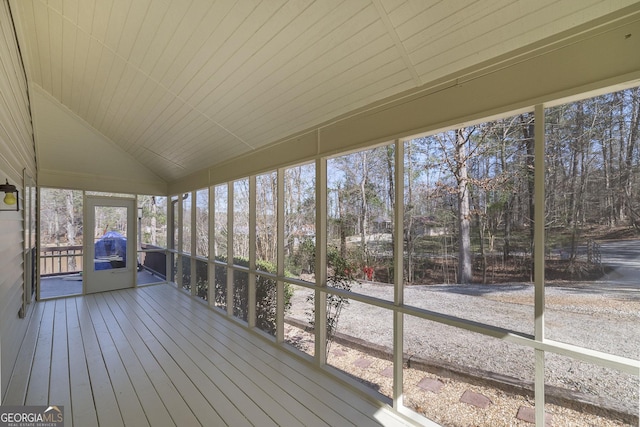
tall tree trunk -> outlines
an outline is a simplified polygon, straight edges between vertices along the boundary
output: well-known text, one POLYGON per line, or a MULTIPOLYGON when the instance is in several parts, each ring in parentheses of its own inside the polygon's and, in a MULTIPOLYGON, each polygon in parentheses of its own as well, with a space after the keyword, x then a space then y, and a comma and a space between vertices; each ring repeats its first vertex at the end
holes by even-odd
MULTIPOLYGON (((486 221, 483 220, 483 215, 486 219, 487 212, 485 210, 484 215, 479 211, 476 211, 475 215, 474 215, 476 227, 477 228, 479 243, 479 256, 482 266, 482 283, 485 284, 487 283, 487 257, 484 240, 486 228, 486 221)), ((478 207, 481 203, 477 200, 477 196, 474 198, 472 194, 473 205, 478 207)))
POLYGON ((569 214, 570 216, 569 223, 571 227, 571 247, 570 260, 572 264, 576 257, 578 242, 578 225, 579 207, 578 203, 580 198, 580 183, 579 170, 582 147, 581 142, 583 138, 584 124, 584 104, 580 101, 576 103, 576 112, 575 133, 572 137, 573 143, 572 142, 571 153, 572 161, 570 181, 571 182, 570 197, 570 210, 569 214))
MULTIPOLYGON (((525 172, 528 197, 528 221, 530 240, 530 253, 533 254, 534 236, 534 159, 535 139, 534 128, 535 130, 534 118, 531 113, 526 113, 519 116, 522 124, 523 138, 526 152, 525 165, 525 172)), ((534 280, 533 273, 533 255, 532 259, 530 275, 530 280, 534 280)))
MULTIPOLYGON (((66 191, 66 199, 65 197, 67 216, 67 224, 66 228, 68 241, 68 245, 72 246, 76 244, 76 234, 75 215, 74 208, 73 191, 66 191)), ((76 261, 75 257, 69 257, 67 262, 68 266, 68 271, 76 271, 76 261)))
POLYGON ((634 213, 632 201, 632 178, 633 158, 639 134, 640 122, 640 88, 635 88, 632 93, 631 106, 632 111, 627 136, 625 159, 623 171, 621 187, 624 193, 624 200, 625 214, 635 228, 639 228, 638 219, 634 213))
POLYGON ((359 220, 361 244, 361 249, 364 262, 368 264, 367 255, 367 240, 366 242, 368 227, 368 207, 366 189, 368 178, 368 160, 367 151, 361 153, 361 162, 362 174, 360 182, 360 218, 359 220))
POLYGON ((614 95, 614 103, 619 106, 618 119, 619 134, 618 163, 618 170, 619 170, 617 183, 618 185, 616 197, 616 223, 621 224, 626 220, 625 213, 625 197, 624 193, 626 177, 625 174, 627 172, 624 167, 625 162, 624 153, 627 151, 624 137, 625 121, 624 102, 619 92, 614 95))
POLYGON ((346 221, 344 209, 343 207, 344 203, 343 199, 344 195, 342 189, 338 188, 338 210, 339 218, 338 222, 340 239, 340 256, 345 259, 347 255, 346 238, 347 234, 346 229, 346 221))
POLYGON ((413 150, 413 143, 409 143, 407 149, 406 155, 409 159, 406 172, 407 172, 406 200, 406 204, 404 213, 405 217, 403 221, 404 234, 401 242, 397 242, 404 246, 404 242, 406 239, 406 281, 412 283, 414 279, 413 250, 413 206, 413 158, 412 154, 413 150))
MULTIPOLYGON (((272 200, 271 211, 273 217, 270 222, 272 224, 277 224, 278 204, 277 187, 278 181, 277 174, 273 174, 270 179, 271 189, 271 202, 272 200)), ((277 260, 277 239, 276 235, 277 225, 270 233, 270 252, 271 260, 277 260)))
POLYGON ((157 206, 155 196, 152 198, 151 209, 151 242, 154 246, 158 246, 157 235, 157 206))
POLYGON ((456 176, 458 190, 457 194, 458 208, 459 248, 458 253, 458 282, 463 284, 472 283, 472 263, 470 233, 470 204, 469 183, 467 167, 467 153, 466 146, 467 142, 462 129, 457 129, 455 132, 456 139, 455 144, 455 154, 456 176))
MULTIPOLYGON (((388 185, 388 196, 390 205, 389 208, 392 213, 391 244, 391 253, 395 254, 395 244, 402 244, 402 242, 396 242, 395 227, 396 221, 398 220, 395 216, 395 196, 394 173, 395 169, 394 161, 395 155, 394 157, 395 150, 393 145, 386 146, 386 165, 388 185)), ((391 270, 389 270, 389 282, 393 283, 393 278, 391 274, 391 270)))
MULTIPOLYGON (((603 160, 604 196, 604 207, 605 209, 603 213, 606 218, 606 222, 609 227, 614 226, 613 200, 611 185, 611 174, 613 167, 610 154, 612 149, 612 144, 602 143, 601 148, 603 160)), ((611 140, 611 128, 613 121, 613 111, 611 109, 607 118, 607 124, 605 134, 603 140, 611 140)))
MULTIPOLYGON (((512 226, 512 218, 513 214, 512 209, 514 196, 512 191, 507 196, 504 208, 504 230, 503 258, 507 259, 510 255, 511 230, 512 226)), ((506 138, 502 138, 500 149, 500 160, 502 173, 506 173, 507 169, 506 148, 506 138)))

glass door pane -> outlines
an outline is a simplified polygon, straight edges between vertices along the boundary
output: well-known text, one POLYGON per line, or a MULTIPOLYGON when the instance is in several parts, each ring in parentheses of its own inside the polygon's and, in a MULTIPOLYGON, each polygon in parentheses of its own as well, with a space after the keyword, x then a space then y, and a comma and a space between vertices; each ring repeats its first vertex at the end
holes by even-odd
POLYGON ((105 206, 95 206, 94 211, 95 224, 94 245, 94 270, 122 269, 127 267, 127 207, 105 206))
POLYGON ((136 251, 136 224, 134 212, 135 208, 135 199, 128 199, 111 197, 87 196, 85 205, 87 217, 86 229, 92 234, 93 238, 86 240, 84 249, 85 255, 85 269, 86 277, 85 289, 86 293, 99 292, 134 287, 137 272, 136 251))

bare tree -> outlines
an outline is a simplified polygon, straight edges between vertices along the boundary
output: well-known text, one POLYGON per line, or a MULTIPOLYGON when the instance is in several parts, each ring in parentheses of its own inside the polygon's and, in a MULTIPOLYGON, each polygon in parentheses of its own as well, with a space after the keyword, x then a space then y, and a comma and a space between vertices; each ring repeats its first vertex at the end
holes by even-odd
POLYGON ((471 237, 470 190, 468 172, 467 167, 468 153, 467 145, 470 132, 465 135, 465 129, 456 129, 455 134, 455 143, 454 166, 453 170, 457 185, 458 219, 459 238, 458 253, 458 282, 464 284, 473 282, 471 247, 471 237))

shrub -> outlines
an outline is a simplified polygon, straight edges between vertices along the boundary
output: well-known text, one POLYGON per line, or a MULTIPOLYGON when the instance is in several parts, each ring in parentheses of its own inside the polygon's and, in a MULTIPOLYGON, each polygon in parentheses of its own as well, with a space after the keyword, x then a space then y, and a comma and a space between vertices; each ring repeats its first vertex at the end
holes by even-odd
MULTIPOLYGON (((354 282, 358 283, 355 277, 357 270, 356 266, 348 260, 341 256, 337 248, 329 248, 327 255, 327 261, 329 272, 327 279, 327 286, 333 288, 351 291, 352 283, 354 282)), ((337 294, 327 293, 326 322, 326 352, 328 354, 332 340, 338 328, 338 323, 342 308, 350 303, 348 298, 337 294)), ((309 314, 309 324, 315 325, 315 309, 313 308, 309 314)), ((313 303, 314 299, 313 293, 307 297, 307 301, 313 303)))
MULTIPOLYGON (((256 326, 275 336, 276 329, 277 281, 272 278, 258 274, 256 281, 256 326)), ((237 317, 248 321, 248 273, 241 271, 237 271, 234 277, 233 296, 233 314, 237 317)), ((267 261, 259 260, 255 262, 257 270, 275 274, 277 270, 275 265, 267 261)), ((284 283, 284 308, 285 312, 290 308, 293 289, 291 285, 284 283)), ((216 281, 220 283, 226 283, 227 277, 227 268, 216 268, 216 281)), ((245 267, 249 266, 248 258, 234 257, 234 265, 245 267)), ((223 303, 225 299, 224 289, 215 292, 216 303, 223 303)), ((226 262, 226 257, 216 257, 217 261, 226 262)))

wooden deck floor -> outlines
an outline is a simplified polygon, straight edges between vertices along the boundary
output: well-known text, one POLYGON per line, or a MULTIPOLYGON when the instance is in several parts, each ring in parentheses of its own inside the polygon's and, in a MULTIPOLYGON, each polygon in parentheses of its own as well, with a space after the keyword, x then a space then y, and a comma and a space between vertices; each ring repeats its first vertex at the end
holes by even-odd
POLYGON ((224 426, 288 426, 407 425, 393 414, 317 369, 265 341, 167 284, 47 301, 37 303, 3 405, 65 405, 65 426, 224 426))

